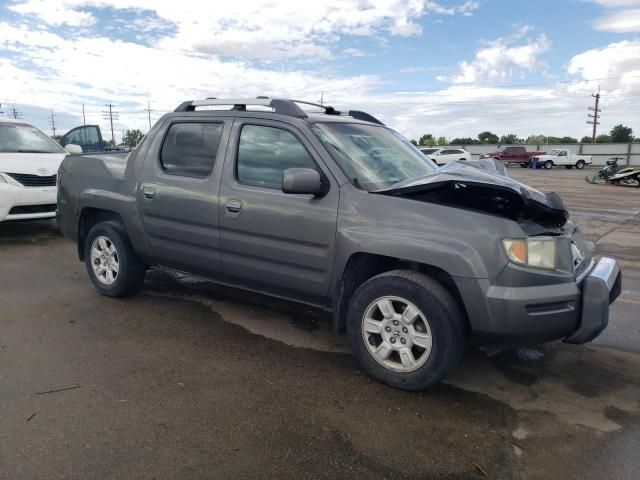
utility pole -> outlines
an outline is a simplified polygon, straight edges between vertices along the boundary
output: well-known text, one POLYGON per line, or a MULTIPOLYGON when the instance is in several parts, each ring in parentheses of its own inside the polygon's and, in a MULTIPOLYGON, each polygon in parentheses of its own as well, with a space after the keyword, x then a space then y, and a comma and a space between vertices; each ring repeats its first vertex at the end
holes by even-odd
POLYGON ((112 145, 114 146, 116 145, 114 132, 113 121, 115 116, 115 120, 119 120, 118 119, 119 112, 117 112, 113 111, 113 106, 111 102, 109 102, 111 103, 104 105, 110 109, 107 111, 103 111, 103 118, 110 121, 110 125, 112 136, 112 145))
POLYGON ((320 104, 322 106, 324 105, 323 98, 323 91, 321 91, 321 95, 320 104))
POLYGON ((15 108, 15 104, 11 109, 11 116, 15 119, 17 120, 22 118, 22 115, 20 111, 15 108))
POLYGON ((587 114, 589 118, 593 118, 593 120, 587 120, 587 124, 593 124, 592 135, 592 143, 596 143, 596 135, 597 125, 599 124, 598 119, 600 115, 601 109, 598 108, 599 104, 600 96, 600 87, 599 85, 597 94, 590 95, 595 99, 595 107, 589 107, 587 108, 595 113, 591 114, 587 114))
POLYGON ((51 110, 50 113, 50 125, 52 129, 53 135, 53 137, 56 137, 56 129, 55 116, 53 112, 53 110, 51 110))
POLYGON ((83 124, 83 126, 86 126, 85 108, 84 102, 82 105, 83 124))
POLYGON ((151 115, 150 115, 153 110, 150 109, 150 101, 148 101, 148 108, 146 110, 148 114, 149 131, 151 128, 151 115))

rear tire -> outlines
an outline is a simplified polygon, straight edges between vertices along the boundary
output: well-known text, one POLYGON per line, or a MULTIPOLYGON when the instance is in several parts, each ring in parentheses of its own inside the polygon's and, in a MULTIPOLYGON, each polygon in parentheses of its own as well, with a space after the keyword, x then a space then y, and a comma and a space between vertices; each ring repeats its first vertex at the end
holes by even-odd
POLYGON ((585 162, 582 160, 578 160, 575 165, 577 169, 583 169, 585 165, 585 162))
POLYGON ((543 167, 546 169, 550 169, 554 166, 553 161, 549 160, 548 160, 543 163, 543 167))
POLYGON ((85 240, 85 265, 92 282, 100 294, 112 297, 120 297, 130 295, 137 292, 143 284, 146 268, 137 256, 130 243, 123 226, 117 222, 102 222, 95 225, 90 231, 85 240))
POLYGON ((387 384, 398 388, 417 391, 427 389, 442 380, 459 362, 463 354, 465 341, 465 324, 463 314, 451 294, 440 284, 426 275, 414 271, 396 270, 373 277, 359 287, 351 299, 347 319, 347 334, 354 354, 361 365, 370 375, 387 384))

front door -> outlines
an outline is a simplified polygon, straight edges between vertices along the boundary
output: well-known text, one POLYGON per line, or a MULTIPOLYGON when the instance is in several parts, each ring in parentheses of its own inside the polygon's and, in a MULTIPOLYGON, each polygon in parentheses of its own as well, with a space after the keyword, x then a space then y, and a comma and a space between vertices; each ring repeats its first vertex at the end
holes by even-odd
POLYGON ((173 120, 165 128, 162 141, 150 148, 144 164, 138 189, 138 197, 144 229, 150 251, 156 263, 162 266, 214 278, 221 270, 220 254, 218 192, 224 154, 231 125, 231 119, 212 119, 203 120, 173 120))
POLYGON ((322 303, 327 294, 331 280, 339 194, 338 186, 310 143, 299 130, 285 123, 271 121, 236 119, 231 136, 229 152, 224 169, 220 193, 220 226, 223 272, 231 283, 270 293, 313 303, 322 303), (323 196, 284 194, 281 188, 283 171, 289 168, 315 168, 330 182, 330 190, 323 196))

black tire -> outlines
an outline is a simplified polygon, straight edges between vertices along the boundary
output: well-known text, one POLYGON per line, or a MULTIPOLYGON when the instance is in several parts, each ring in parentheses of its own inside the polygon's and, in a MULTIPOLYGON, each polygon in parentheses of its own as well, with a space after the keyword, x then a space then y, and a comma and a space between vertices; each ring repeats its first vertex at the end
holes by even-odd
POLYGON ((574 167, 571 165, 565 165, 565 168, 567 169, 571 169, 574 167))
POLYGON ((464 351, 465 341, 465 323, 463 315, 457 303, 452 296, 442 285, 426 275, 417 272, 402 270, 396 270, 381 274, 370 279, 358 288, 351 299, 347 319, 347 330, 349 341, 355 356, 363 368, 373 377, 387 384, 398 388, 415 391, 425 390, 442 380, 459 362, 464 351), (369 307, 378 299, 386 296, 400 297, 414 304, 423 314, 431 331, 431 350, 423 364, 414 370, 405 372, 396 371, 381 364, 369 351, 365 342, 372 342, 371 336, 365 339, 363 333, 363 318, 369 307))
POLYGON ((529 164, 525 163, 520 163, 521 168, 528 168, 529 166, 529 164))
POLYGON ((100 294, 111 297, 122 297, 136 293, 141 287, 144 280, 146 268, 137 256, 122 225, 117 222, 108 221, 96 224, 89 232, 85 241, 85 264, 89 277, 100 294), (109 285, 100 280, 93 268, 92 251, 93 241, 99 237, 104 237, 115 246, 117 261, 119 266, 115 281, 109 285))
POLYGON ((549 160, 548 160, 543 163, 543 167, 546 169, 550 169, 554 167, 553 161, 549 160))
POLYGON ((585 162, 582 160, 578 160, 575 165, 577 169, 583 169, 585 165, 585 162))

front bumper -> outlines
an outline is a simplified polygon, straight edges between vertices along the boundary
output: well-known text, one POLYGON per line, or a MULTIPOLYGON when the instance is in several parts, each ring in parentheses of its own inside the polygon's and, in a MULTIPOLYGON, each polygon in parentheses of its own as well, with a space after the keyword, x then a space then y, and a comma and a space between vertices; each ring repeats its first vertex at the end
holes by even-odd
POLYGON ((566 342, 578 344, 589 342, 599 335, 608 325, 609 306, 621 293, 621 274, 618 264, 614 259, 602 257, 589 268, 574 282, 523 287, 508 287, 491 285, 488 280, 484 281, 465 279, 456 282, 468 312, 473 342, 489 344, 533 344, 562 339, 566 342))
POLYGON ((584 279, 581 286, 581 314, 578 329, 563 340, 568 343, 582 344, 590 341, 597 337, 608 325, 609 305, 621 294, 621 272, 615 259, 602 257, 584 279))
POLYGON ((10 184, 0 183, 0 221, 54 218, 56 214, 54 208, 50 211, 37 211, 44 210, 46 206, 52 206, 56 204, 56 194, 57 190, 55 186, 49 187, 29 187, 15 186, 10 184))

